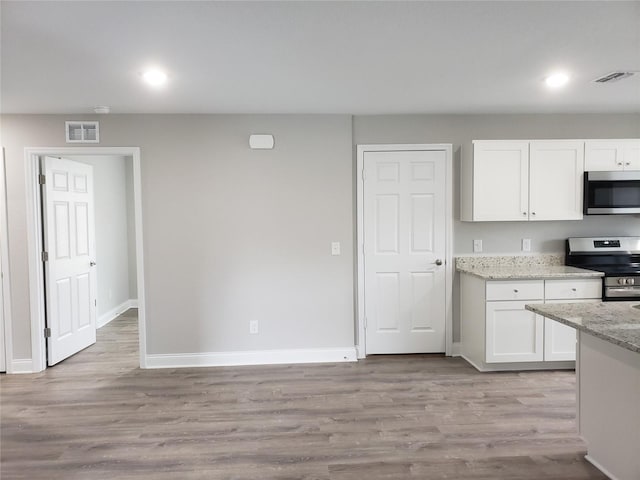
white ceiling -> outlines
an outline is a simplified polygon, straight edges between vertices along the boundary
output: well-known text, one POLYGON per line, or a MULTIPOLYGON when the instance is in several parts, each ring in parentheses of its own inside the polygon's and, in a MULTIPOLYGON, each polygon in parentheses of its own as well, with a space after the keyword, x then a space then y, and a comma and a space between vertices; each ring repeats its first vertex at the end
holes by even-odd
POLYGON ((592 79, 617 69, 640 71, 640 1, 621 2, 603 1, 556 1, 327 2, 271 2, 47 1, 1 1, 1 112, 6 113, 70 113, 91 112, 94 105, 110 105, 113 113, 321 113, 379 114, 400 113, 640 112, 640 74, 614 84, 593 84, 592 79), (163 66, 171 77, 168 85, 160 91, 149 90, 140 80, 140 72, 149 65, 163 66), (571 83, 560 91, 549 91, 542 82, 545 75, 558 68, 571 73, 571 83))

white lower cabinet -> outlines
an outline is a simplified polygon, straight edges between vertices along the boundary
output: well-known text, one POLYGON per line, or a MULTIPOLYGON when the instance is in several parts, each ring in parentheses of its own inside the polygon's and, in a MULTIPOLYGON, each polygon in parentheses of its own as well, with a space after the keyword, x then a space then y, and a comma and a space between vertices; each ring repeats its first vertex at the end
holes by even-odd
MULTIPOLYGON (((551 361, 576 360, 577 331, 573 328, 545 317, 544 322, 545 347, 544 356, 544 361, 551 361)), ((570 298, 572 299, 552 300, 545 300, 545 303, 562 303, 571 302, 576 303, 599 302, 601 299, 580 299, 570 298)))
POLYGON ((467 274, 461 274, 461 355, 482 371, 558 368, 573 368, 576 355, 576 331, 572 328, 543 317, 525 309, 525 305, 534 303, 599 302, 601 294, 601 279, 584 279, 487 281, 467 274))
POLYGON ((552 361, 571 360, 575 361, 576 357, 576 345, 577 333, 575 329, 545 317, 544 322, 544 345, 545 343, 544 358, 545 361, 552 361))
POLYGON ((524 309, 524 304, 534 302, 528 301, 492 301, 486 303, 486 363, 505 362, 520 362, 543 361, 544 357, 544 317, 524 309))

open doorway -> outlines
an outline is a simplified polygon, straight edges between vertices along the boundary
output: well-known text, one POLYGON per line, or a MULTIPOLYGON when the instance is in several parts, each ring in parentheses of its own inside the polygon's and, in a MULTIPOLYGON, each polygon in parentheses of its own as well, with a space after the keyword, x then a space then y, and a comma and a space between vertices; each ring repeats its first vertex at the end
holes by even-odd
MULTIPOLYGON (((47 366, 53 366, 95 343, 98 338, 97 331, 128 310, 137 308, 137 300, 133 182, 133 161, 131 157, 112 155, 68 155, 64 157, 41 157, 41 174, 46 181, 42 186, 43 248, 46 253, 44 265, 45 279, 45 293, 47 366)), ((136 321, 137 315, 125 315, 116 325, 124 327, 124 317, 136 321)))
POLYGON ((95 327, 101 328, 131 308, 138 308, 137 315, 129 316, 138 323, 140 364, 144 368, 146 355, 144 320, 144 298, 141 201, 140 153, 138 148, 77 147, 65 148, 25 149, 29 191, 28 206, 27 204, 30 278, 33 371, 43 371, 47 365, 46 294, 47 290, 42 260, 43 247, 46 241, 42 221, 47 215, 38 179, 41 161, 46 157, 62 158, 70 162, 87 166, 94 173, 95 223, 95 266, 97 275, 95 327))
POLYGON ((101 328, 125 311, 138 306, 137 295, 135 238, 135 221, 133 190, 133 162, 131 157, 106 155, 98 156, 68 155, 68 159, 93 166, 93 175, 95 222, 95 230, 97 278, 97 312, 96 327, 101 328))

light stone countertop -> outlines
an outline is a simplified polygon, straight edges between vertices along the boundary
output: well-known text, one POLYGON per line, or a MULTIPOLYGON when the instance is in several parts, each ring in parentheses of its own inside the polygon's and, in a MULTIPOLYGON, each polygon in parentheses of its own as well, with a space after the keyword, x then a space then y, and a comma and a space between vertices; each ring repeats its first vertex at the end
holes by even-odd
POLYGON ((633 302, 624 301, 620 302, 578 303, 542 304, 529 304, 525 306, 526 309, 534 312, 597 337, 631 351, 640 353, 640 310, 633 307, 640 304, 640 300, 633 302))
POLYGON ((546 254, 542 255, 502 256, 488 256, 456 257, 456 271, 473 275, 486 280, 514 280, 539 279, 586 278, 599 278, 603 276, 602 272, 572 267, 564 265, 564 256, 559 254, 546 254))

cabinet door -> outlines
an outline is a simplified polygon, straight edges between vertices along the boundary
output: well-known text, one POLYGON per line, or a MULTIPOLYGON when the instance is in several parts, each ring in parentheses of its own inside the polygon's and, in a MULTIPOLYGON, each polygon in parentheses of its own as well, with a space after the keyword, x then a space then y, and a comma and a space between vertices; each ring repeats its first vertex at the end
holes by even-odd
POLYGON ((486 363, 525 362, 543 361, 543 353, 544 341, 543 337, 544 325, 544 318, 524 308, 525 304, 536 302, 531 300, 526 302, 486 302, 486 363))
POLYGON ((575 361, 576 357, 576 330, 573 328, 545 317, 544 322, 544 361, 558 361, 571 360, 575 361))
POLYGON ((529 219, 533 221, 554 220, 577 220, 583 218, 583 207, 584 141, 559 141, 531 141, 530 146, 530 164, 529 187, 530 195, 529 206, 530 210, 529 219))
MULTIPOLYGON (((544 361, 576 361, 576 352, 577 330, 548 318, 544 318, 544 361)), ((570 300, 561 300, 545 301, 545 303, 562 303, 566 302, 577 303, 597 303, 601 300, 595 299, 578 300, 572 299, 570 300)))
POLYGON ((631 140, 626 142, 625 143, 623 153, 623 162, 625 170, 640 170, 640 140, 631 140))
POLYGON ((519 221, 528 220, 528 182, 529 152, 528 141, 475 141, 473 157, 473 221, 519 221))
POLYGON ((587 140, 585 143, 585 171, 605 171, 622 170, 624 166, 624 150, 621 142, 614 140, 587 140))

